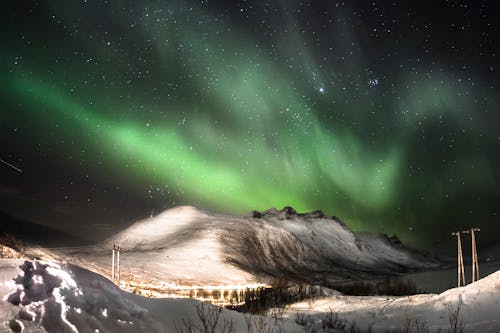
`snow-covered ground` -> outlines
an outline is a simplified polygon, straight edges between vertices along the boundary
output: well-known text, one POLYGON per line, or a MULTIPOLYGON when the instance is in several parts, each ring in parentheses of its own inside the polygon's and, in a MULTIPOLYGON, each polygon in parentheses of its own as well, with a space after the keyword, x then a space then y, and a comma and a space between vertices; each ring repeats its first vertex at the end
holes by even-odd
POLYGON ((450 329, 450 319, 455 315, 457 325, 462 321, 465 332, 500 333, 500 270, 474 283, 463 287, 451 289, 439 294, 424 294, 401 297, 379 296, 364 296, 360 297, 336 295, 316 300, 293 304, 285 310, 285 316, 292 318, 297 317, 297 313, 306 321, 321 326, 319 321, 325 318, 325 314, 332 312, 338 315, 338 320, 348 327, 353 322, 363 331, 370 329, 374 332, 402 331, 406 328, 411 328, 407 332, 418 332, 417 327, 425 327, 431 332, 439 331, 446 332, 450 329))
POLYGON ((127 332, 189 332, 189 327, 202 327, 201 317, 214 324, 217 332, 257 332, 259 326, 271 332, 273 328, 288 332, 302 332, 303 328, 297 325, 293 321, 279 322, 275 319, 267 317, 246 315, 188 299, 150 299, 122 291, 118 287, 102 276, 76 266, 51 262, 35 262, 10 259, 0 259, 0 332, 127 332))
MULTIPOLYGON (((411 273, 401 276, 401 279, 406 280, 410 280, 415 283, 417 290, 420 290, 426 293, 441 293, 449 289, 456 287, 457 283, 457 268, 455 267, 445 269, 432 271, 411 273)), ((484 277, 493 273, 500 269, 500 261, 479 262, 480 276, 484 277)), ((470 262, 465 262, 465 278, 467 283, 471 282, 472 268, 470 262)))
MULTIPOLYGON (((206 319, 219 312, 215 332, 277 332, 332 331, 327 324, 335 324, 337 328, 344 327, 348 331, 352 322, 363 331, 369 328, 374 332, 384 332, 388 330, 401 330, 407 327, 427 327, 431 332, 439 329, 448 330, 450 314, 457 314, 457 323, 462 321, 466 332, 500 332, 500 270, 466 287, 451 289, 439 295, 419 295, 404 297, 357 297, 336 295, 291 305, 283 311, 276 311, 286 318, 281 321, 273 317, 250 316, 205 304, 200 318, 200 302, 183 299, 151 299, 124 292, 104 277, 76 266, 52 262, 33 262, 16 259, 0 259, 0 332, 189 332, 190 327, 201 327, 201 317, 206 319), (307 326, 296 325, 297 318, 307 326), (328 319, 331 312, 339 316, 332 316, 328 319), (248 330, 248 321, 252 328, 248 330)), ((196 329, 192 332, 204 332, 196 329)))
POLYGON ((121 265, 124 276, 130 275, 137 280, 159 280, 173 282, 180 281, 185 284, 249 284, 262 283, 271 284, 278 279, 299 282, 313 283, 329 281, 335 281, 394 273, 432 269, 438 267, 440 263, 392 242, 387 236, 354 233, 338 219, 327 217, 320 213, 298 214, 290 209, 277 210, 273 209, 247 216, 235 216, 209 213, 191 206, 184 206, 170 209, 156 216, 137 222, 87 253, 81 249, 72 253, 65 253, 77 259, 78 264, 103 274, 108 274, 111 260, 111 249, 114 243, 123 248, 121 255, 121 265))

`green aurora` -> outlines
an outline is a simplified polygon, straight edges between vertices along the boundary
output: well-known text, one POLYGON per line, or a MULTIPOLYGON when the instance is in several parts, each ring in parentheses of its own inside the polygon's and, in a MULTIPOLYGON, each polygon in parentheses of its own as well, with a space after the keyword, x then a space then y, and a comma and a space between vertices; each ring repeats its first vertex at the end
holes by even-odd
MULTIPOLYGON (((288 16, 284 24, 288 34, 278 33, 268 41, 250 28, 223 19, 202 5, 152 3, 135 17, 116 6, 100 14, 111 21, 108 29, 92 26, 91 12, 82 3, 77 10, 61 2, 48 8, 55 15, 49 29, 59 38, 51 38, 29 26, 9 36, 1 51, 1 99, 6 111, 4 118, 14 124, 24 124, 31 140, 42 141, 55 148, 52 157, 72 155, 74 159, 64 162, 64 168, 77 173, 82 167, 99 181, 115 184, 127 182, 142 193, 146 184, 169 189, 163 205, 186 204, 235 213, 287 206, 303 211, 319 209, 342 218, 351 228, 396 233, 408 240, 420 241, 428 231, 447 232, 453 219, 458 227, 470 225, 470 217, 492 223, 496 218, 497 183, 498 141, 489 123, 499 117, 474 111, 490 109, 497 104, 494 91, 479 79, 460 82, 461 73, 442 71, 429 62, 401 69, 397 61, 383 69, 371 70, 369 50, 362 48, 346 61, 324 61, 324 48, 316 46, 298 29, 299 23, 288 16), (71 30, 79 22, 78 32, 71 30)), ((347 54, 352 45, 359 45, 356 32, 339 23, 328 32, 334 46, 332 53, 347 54)), ((340 10, 331 14, 340 22, 345 19, 345 14, 340 10)))

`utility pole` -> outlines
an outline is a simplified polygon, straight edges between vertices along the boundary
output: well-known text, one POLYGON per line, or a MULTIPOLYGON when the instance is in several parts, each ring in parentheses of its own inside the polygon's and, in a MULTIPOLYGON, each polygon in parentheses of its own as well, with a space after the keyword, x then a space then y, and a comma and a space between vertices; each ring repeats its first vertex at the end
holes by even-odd
POLYGON ((120 264, 120 254, 121 248, 119 247, 117 247, 117 281, 119 286, 120 284, 121 275, 120 264))
POLYGON ((122 248, 115 245, 113 245, 112 258, 112 280, 115 284, 117 281, 119 285, 121 276, 120 261, 120 253, 122 249, 122 248))
POLYGON ((474 282, 479 279, 479 270, 478 261, 477 250, 475 234, 476 231, 480 231, 480 228, 475 227, 477 228, 472 228, 466 231, 463 232, 466 233, 470 233, 471 237, 472 258, 472 282, 474 282))
POLYGON ((111 278, 112 276, 112 281, 115 282, 115 259, 116 249, 116 245, 113 245, 112 254, 112 271, 111 278))
POLYGON ((462 282, 463 287, 465 284, 464 266, 462 248, 461 242, 460 231, 457 231, 452 233, 452 235, 456 236, 457 240, 457 253, 458 251, 457 258, 457 281, 458 287, 460 287, 462 282))

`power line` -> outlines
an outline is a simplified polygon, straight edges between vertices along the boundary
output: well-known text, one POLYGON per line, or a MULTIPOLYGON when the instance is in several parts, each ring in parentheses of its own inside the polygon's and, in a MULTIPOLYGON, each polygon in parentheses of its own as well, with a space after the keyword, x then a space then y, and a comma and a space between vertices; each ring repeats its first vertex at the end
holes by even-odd
POLYGON ((75 246, 47 247, 40 247, 40 249, 52 250, 56 251, 59 250, 63 251, 68 250, 76 250, 95 249, 104 249, 108 247, 107 245, 83 245, 81 246, 75 246))

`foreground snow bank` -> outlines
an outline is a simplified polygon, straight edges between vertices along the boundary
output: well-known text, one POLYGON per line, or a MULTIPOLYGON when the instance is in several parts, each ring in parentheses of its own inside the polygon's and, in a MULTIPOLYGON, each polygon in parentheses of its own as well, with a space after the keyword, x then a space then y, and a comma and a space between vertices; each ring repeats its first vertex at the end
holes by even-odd
POLYGON ((348 328, 353 322, 362 331, 370 329, 374 332, 385 332, 389 330, 403 330, 409 327, 415 329, 424 327, 430 331, 447 331, 450 327, 450 319, 456 318, 455 323, 460 326, 462 322, 466 332, 500 333, 500 271, 499 271, 465 287, 451 289, 440 294, 426 294, 402 297, 374 296, 360 297, 336 295, 310 302, 304 302, 293 304, 284 313, 290 318, 296 318, 299 312, 299 319, 304 323, 317 324, 326 319, 325 314, 337 315, 337 324, 344 324, 348 328))
POLYGON ((439 330, 446 331, 450 328, 450 319, 455 315, 458 326, 462 321, 466 332, 500 332, 500 271, 465 287, 451 289, 439 295, 432 294, 403 297, 357 297, 337 295, 295 304, 284 310, 285 320, 280 321, 272 317, 248 316, 194 301, 183 299, 150 299, 124 292, 104 277, 76 266, 47 262, 33 262, 14 259, 0 259, 0 332, 204 332, 202 317, 208 326, 215 327, 215 332, 287 332, 320 331, 333 332, 332 328, 349 330, 351 323, 355 323, 357 328, 363 331, 370 329, 374 332, 398 331, 410 327, 424 327, 431 332, 439 330), (295 323, 300 322, 304 327, 295 323))
MULTIPOLYGON (((162 330, 162 325, 149 315, 148 311, 128 298, 115 286, 110 282, 97 276, 84 275, 76 277, 65 267, 57 263, 47 263, 26 261, 19 266, 20 271, 15 280, 15 289, 2 298, 10 304, 13 319, 8 323, 15 332, 15 327, 25 328, 28 332, 44 330, 51 332, 77 332, 81 331, 92 332, 103 332, 116 331, 129 332, 141 330, 154 332, 162 330)), ((10 318, 1 318, 5 320, 10 318)))
POLYGON ((202 328, 202 317, 218 332, 242 332, 253 331, 258 327, 267 327, 267 332, 273 328, 288 332, 302 332, 303 328, 290 321, 286 323, 279 323, 271 318, 259 317, 246 317, 241 314, 191 300, 175 299, 149 299, 122 291, 118 287, 102 276, 78 267, 51 262, 36 262, 0 259, 0 296, 2 300, 0 307, 0 331, 27 332, 181 332, 190 332, 190 329, 202 328), (248 325, 254 327, 249 330, 248 325))

